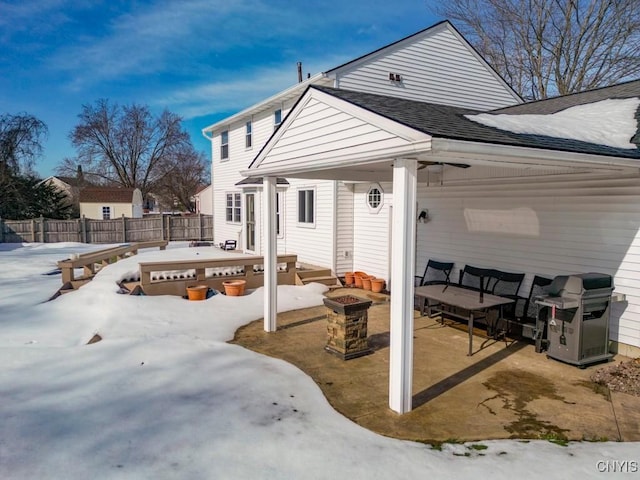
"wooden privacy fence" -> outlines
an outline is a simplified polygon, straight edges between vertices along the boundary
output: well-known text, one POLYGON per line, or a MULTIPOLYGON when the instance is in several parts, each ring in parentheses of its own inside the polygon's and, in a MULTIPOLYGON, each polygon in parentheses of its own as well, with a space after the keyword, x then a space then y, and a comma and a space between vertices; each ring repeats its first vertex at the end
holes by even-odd
MULTIPOLYGON (((264 259, 261 255, 220 259, 154 262, 140 262, 139 267, 141 288, 145 295, 185 295, 187 286, 205 285, 218 290, 223 290, 223 281, 228 280, 246 279, 246 288, 256 288, 264 285, 264 274, 263 269, 264 259)), ((277 281, 278 285, 295 285, 297 255, 281 255, 277 257, 278 264, 277 281)))
POLYGON ((44 243, 75 242, 96 244, 103 243, 139 242, 161 240, 194 240, 209 241, 213 240, 213 220, 211 215, 198 214, 185 216, 161 215, 152 215, 141 218, 130 218, 124 217, 108 220, 98 220, 83 218, 68 220, 55 220, 43 218, 17 221, 0 219, 0 243, 40 242, 44 243))

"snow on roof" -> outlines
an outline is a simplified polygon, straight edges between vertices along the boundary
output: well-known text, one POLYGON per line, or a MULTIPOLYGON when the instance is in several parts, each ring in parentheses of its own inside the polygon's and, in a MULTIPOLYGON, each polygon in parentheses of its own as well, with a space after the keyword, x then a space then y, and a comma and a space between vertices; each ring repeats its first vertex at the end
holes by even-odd
POLYGON ((639 148, 631 140, 638 128, 636 113, 640 104, 640 97, 621 99, 609 99, 587 104, 579 105, 551 114, 490 114, 464 115, 468 119, 480 124, 520 134, 528 134, 539 135, 576 140, 618 148, 629 149, 639 148))

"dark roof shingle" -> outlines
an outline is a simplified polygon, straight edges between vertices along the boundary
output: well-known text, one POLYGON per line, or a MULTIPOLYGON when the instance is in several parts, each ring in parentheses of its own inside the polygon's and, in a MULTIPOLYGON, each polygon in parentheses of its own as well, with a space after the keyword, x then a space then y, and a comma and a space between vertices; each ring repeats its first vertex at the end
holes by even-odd
POLYGON ((88 187, 80 191, 79 200, 82 203, 132 203, 134 188, 104 187, 88 187))
MULTIPOLYGON (((467 119, 464 115, 471 115, 485 112, 444 105, 416 101, 367 93, 316 86, 309 87, 319 90, 387 118, 435 137, 459 140, 562 151, 640 159, 640 149, 615 148, 588 142, 548 136, 528 134, 519 134, 483 125, 467 119)), ((619 95, 614 98, 625 98, 640 97, 640 81, 638 81, 638 88, 616 89, 609 93, 619 95), (621 96, 625 91, 628 96, 621 96)), ((585 91, 584 103, 590 103, 597 100, 595 95, 589 96, 585 91)), ((510 107, 513 113, 532 113, 523 111, 514 111, 517 108, 524 108, 527 104, 510 107)), ((600 92, 597 97, 601 99, 611 98, 600 92)), ((504 113, 504 109, 489 113, 504 113)))

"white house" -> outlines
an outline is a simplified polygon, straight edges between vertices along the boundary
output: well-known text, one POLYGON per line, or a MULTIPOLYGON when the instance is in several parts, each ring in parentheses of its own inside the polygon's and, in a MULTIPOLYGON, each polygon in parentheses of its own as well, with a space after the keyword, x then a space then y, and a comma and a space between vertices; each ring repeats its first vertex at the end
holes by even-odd
POLYGON ((200 187, 197 192, 194 196, 195 208, 195 213, 199 213, 203 214, 212 215, 213 213, 213 185, 207 185, 209 186, 200 187))
MULTIPOLYGON (((304 81, 238 113, 203 129, 203 134, 211 140, 214 218, 214 239, 216 243, 232 239, 247 253, 263 253, 261 212, 262 202, 262 179, 245 179, 239 172, 246 169, 287 115, 308 86, 315 85, 374 93, 408 99, 436 102, 447 105, 487 110, 518 103, 522 100, 477 53, 449 22, 442 22, 432 27, 304 81)), ((354 222, 357 207, 351 200, 355 192, 368 188, 368 184, 352 184, 333 180, 291 179, 282 177, 278 182, 276 203, 279 253, 296 252, 300 261, 331 268, 338 276, 364 260, 356 258, 353 233, 347 230, 354 222)), ((384 239, 384 246, 375 246, 368 252, 374 262, 369 268, 372 274, 388 278, 388 266, 386 260, 388 242, 384 239)), ((309 113, 311 121, 326 114, 322 109, 309 113)), ((371 140, 366 130, 358 132, 364 143, 371 140)), ((376 233, 377 217, 367 226, 376 233)), ((337 128, 347 131, 350 125, 347 120, 337 128)), ((302 125, 298 133, 303 136, 309 131, 302 125)))
POLYGON ((215 240, 236 239, 245 250, 265 255, 265 331, 275 330, 275 253, 296 253, 302 261, 330 267, 338 274, 358 269, 387 279, 391 288, 390 408, 401 413, 411 409, 411 384, 414 272, 422 272, 429 258, 455 262, 457 270, 467 264, 528 274, 520 292, 526 294, 534 274, 546 276, 594 271, 613 275, 617 291, 626 295, 627 301, 614 306, 610 336, 619 352, 640 357, 640 189, 636 99, 640 97, 640 81, 525 105, 447 22, 443 23, 315 77, 204 130, 212 138, 215 240), (627 146, 606 143, 615 133, 618 106, 602 107, 599 101, 626 99, 627 146), (528 125, 535 123, 527 114, 543 115, 541 124, 553 125, 556 131, 519 131, 500 122, 503 113, 528 125), (490 109, 495 126, 487 126, 474 116, 490 109), (558 115, 565 108, 598 105, 568 116, 558 115), (572 138, 588 118, 595 119, 595 126, 572 138), (417 221, 423 210, 427 221, 417 221))
POLYGON ((143 214, 143 201, 140 189, 113 187, 88 187, 80 190, 80 214, 86 218, 104 220, 119 218, 123 216, 131 218, 142 218, 143 214))
MULTIPOLYGON (((535 274, 549 276, 593 271, 613 275, 616 291, 627 299, 612 306, 610 337, 619 353, 640 357, 640 158, 638 125, 640 100, 640 80, 610 87, 508 108, 481 115, 469 109, 323 87, 310 87, 244 174, 253 178, 261 176, 268 187, 264 199, 275 199, 275 177, 341 179, 355 185, 351 199, 354 221, 344 229, 354 240, 354 270, 377 267, 371 250, 379 251, 378 269, 388 268, 391 292, 390 407, 401 413, 411 409, 413 274, 422 269, 429 258, 454 261, 458 270, 467 264, 525 273, 529 284, 535 274), (418 221, 420 211, 428 211, 428 223, 418 221), (369 131, 368 142, 363 142, 359 132, 369 131), (321 108, 324 116, 308 118, 321 108), (346 131, 338 126, 347 122, 352 126, 346 131), (298 132, 303 126, 309 130, 303 137, 298 132)), ((265 207, 265 271, 275 271, 275 215, 265 207)), ((265 331, 276 329, 274 282, 266 275, 265 331)))

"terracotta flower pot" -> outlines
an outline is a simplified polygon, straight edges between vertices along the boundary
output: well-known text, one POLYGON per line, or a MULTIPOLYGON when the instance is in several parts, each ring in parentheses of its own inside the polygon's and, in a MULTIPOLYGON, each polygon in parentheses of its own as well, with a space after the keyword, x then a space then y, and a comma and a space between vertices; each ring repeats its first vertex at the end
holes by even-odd
POLYGON ((197 285, 195 286, 187 287, 187 293, 189 301, 196 301, 205 300, 208 289, 208 285, 197 285))
POLYGON ((362 282, 362 277, 367 276, 366 272, 361 272, 358 271, 354 272, 354 277, 355 287, 357 288, 361 288, 363 287, 362 282))
POLYGON ((245 291, 246 281, 244 280, 230 280, 226 281, 223 281, 223 286, 225 290, 225 294, 228 296, 243 296, 245 291))
POLYGON ((363 276, 362 278, 361 276, 362 284, 362 288, 365 290, 371 290, 371 279, 374 277, 368 276, 363 276))
POLYGON ((352 272, 345 272, 345 284, 348 286, 350 286, 354 284, 354 273, 352 272))
POLYGON ((372 292, 377 293, 379 293, 383 291, 385 283, 385 280, 380 278, 375 278, 371 279, 371 288, 372 292))

